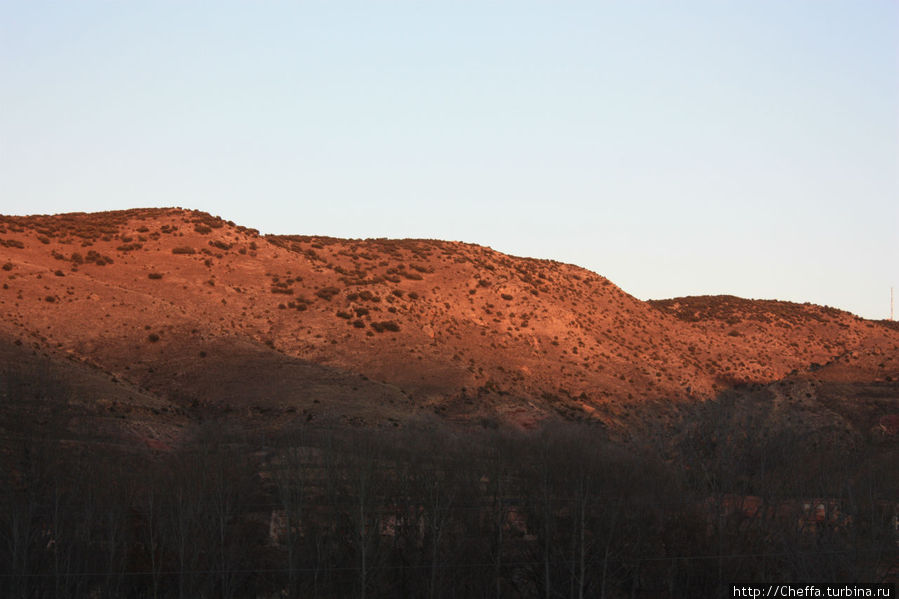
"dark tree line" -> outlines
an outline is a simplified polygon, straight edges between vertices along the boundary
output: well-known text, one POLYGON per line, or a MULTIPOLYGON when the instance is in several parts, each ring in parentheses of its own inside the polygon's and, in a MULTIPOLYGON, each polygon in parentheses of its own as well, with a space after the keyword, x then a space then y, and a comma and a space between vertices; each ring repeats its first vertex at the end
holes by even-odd
POLYGON ((527 434, 425 430, 302 430, 254 440, 207 430, 188 448, 152 456, 77 449, 48 442, 20 441, 3 467, 0 483, 0 596, 19 599, 82 597, 188 598, 301 597, 660 597, 713 596, 727 583, 761 581, 876 581, 897 554, 893 519, 898 500, 891 465, 863 453, 813 451, 794 439, 769 439, 762 445, 733 431, 714 430, 721 418, 701 422, 683 440, 675 455, 607 442, 599 430, 581 426, 558 426, 527 434))

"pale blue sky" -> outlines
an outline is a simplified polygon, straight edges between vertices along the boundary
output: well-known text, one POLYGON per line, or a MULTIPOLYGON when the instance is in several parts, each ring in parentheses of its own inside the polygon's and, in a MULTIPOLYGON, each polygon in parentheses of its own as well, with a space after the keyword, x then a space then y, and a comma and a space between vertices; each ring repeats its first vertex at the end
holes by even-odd
POLYGON ((0 212, 17 214, 104 210, 143 206, 178 206, 202 209, 268 233, 322 234, 345 237, 424 237, 477 242, 508 253, 570 261, 600 273, 641 299, 717 293, 829 304, 875 319, 889 316, 889 286, 899 284, 899 7, 894 0, 689 2, 401 2, 0 2, 0 212))

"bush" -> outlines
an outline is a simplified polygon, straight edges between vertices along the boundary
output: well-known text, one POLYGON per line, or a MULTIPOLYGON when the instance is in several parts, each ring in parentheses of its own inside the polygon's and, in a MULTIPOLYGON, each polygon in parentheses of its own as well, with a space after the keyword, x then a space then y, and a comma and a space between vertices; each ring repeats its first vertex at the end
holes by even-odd
POLYGON ((211 227, 201 224, 197 223, 194 227, 194 231, 201 234, 207 234, 211 232, 212 231, 211 227))
POLYGON ((326 287, 317 291, 316 294, 319 297, 327 301, 330 301, 332 297, 340 292, 339 288, 333 287, 326 287))
POLYGON ((159 335, 155 333, 152 333, 148 335, 148 341, 152 343, 157 343, 160 339, 159 335))
POLYGON ((378 302, 382 301, 380 297, 367 290, 363 290, 357 294, 353 294, 359 299, 365 301, 378 302))
POLYGON ((174 254, 191 255, 196 253, 196 250, 194 248, 186 246, 180 246, 172 249, 172 253, 174 254))
POLYGON ((163 278, 163 274, 162 273, 150 272, 152 273, 148 273, 148 278, 154 280, 158 280, 163 278))
POLYGON ((98 266, 102 266, 106 264, 110 264, 114 262, 112 258, 102 255, 98 252, 94 250, 89 250, 83 261, 90 263, 93 263, 98 266))
POLYGON ((399 325, 393 321, 383 321, 379 322, 371 322, 371 328, 380 333, 385 331, 398 332, 400 329, 399 325))

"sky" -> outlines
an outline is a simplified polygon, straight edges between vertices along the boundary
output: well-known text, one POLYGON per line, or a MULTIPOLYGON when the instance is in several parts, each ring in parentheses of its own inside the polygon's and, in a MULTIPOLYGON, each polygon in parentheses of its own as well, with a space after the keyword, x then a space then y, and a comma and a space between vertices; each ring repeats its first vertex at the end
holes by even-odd
POLYGON ((459 240, 486 245, 503 252, 577 264, 599 273, 641 300, 714 293, 832 305, 869 318, 889 318, 890 286, 899 286, 899 7, 895 0, 595 1, 413 1, 19 2, 0 0, 0 213, 25 214, 174 206, 204 210, 265 233, 459 240))

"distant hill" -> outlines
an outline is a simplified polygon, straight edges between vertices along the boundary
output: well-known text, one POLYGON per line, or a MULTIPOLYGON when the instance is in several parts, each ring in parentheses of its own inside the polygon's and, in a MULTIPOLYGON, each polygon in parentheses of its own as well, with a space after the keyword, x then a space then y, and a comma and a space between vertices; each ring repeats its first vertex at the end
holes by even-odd
MULTIPOLYGON (((838 310, 807 304, 713 296, 641 302, 600 275, 570 264, 509 256, 478 245, 433 240, 343 239, 315 236, 268 236, 202 212, 170 208, 20 217, 0 215, 0 337, 7 373, 25 367, 15 351, 33 356, 54 379, 80 390, 80 416, 57 427, 69 431, 85 418, 118 420, 116 436, 177 444, 192 420, 220 416, 273 428, 311 422, 396 427, 412 420, 529 428, 548 419, 580 420, 617 432, 653 412, 665 419, 732 389, 797 379, 838 384, 892 385, 899 377, 899 331, 889 323, 865 320, 838 310), (107 381, 87 389, 69 382, 85 377, 107 381)), ((871 412, 872 422, 893 410, 885 406, 871 412)))

